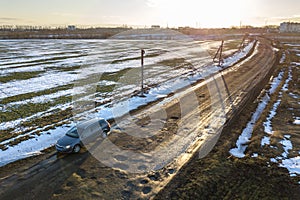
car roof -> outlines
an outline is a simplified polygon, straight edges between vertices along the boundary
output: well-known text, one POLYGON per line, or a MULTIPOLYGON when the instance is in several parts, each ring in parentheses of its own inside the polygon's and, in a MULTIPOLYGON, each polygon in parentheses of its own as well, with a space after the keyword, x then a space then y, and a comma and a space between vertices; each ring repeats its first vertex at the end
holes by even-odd
POLYGON ((88 127, 93 124, 97 123, 102 120, 106 120, 102 118, 94 118, 86 121, 80 122, 77 124, 77 128, 83 128, 83 129, 88 127))

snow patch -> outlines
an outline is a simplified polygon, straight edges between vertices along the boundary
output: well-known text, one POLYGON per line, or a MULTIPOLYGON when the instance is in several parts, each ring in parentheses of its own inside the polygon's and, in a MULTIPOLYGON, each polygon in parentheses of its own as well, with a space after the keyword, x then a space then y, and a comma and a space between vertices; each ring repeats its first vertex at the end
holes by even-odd
POLYGON ((246 157, 245 156, 245 151, 248 146, 247 143, 250 142, 250 139, 252 136, 253 129, 257 121, 268 104, 270 100, 269 94, 272 95, 276 90, 280 84, 284 73, 280 72, 277 77, 273 78, 272 82, 271 83, 271 87, 262 99, 252 116, 250 121, 248 122, 246 127, 241 134, 238 139, 236 143, 236 148, 232 148, 229 152, 234 156, 240 158, 246 157))
POLYGON ((271 158, 270 161, 274 163, 278 163, 278 162, 275 158, 271 158))
POLYGON ((245 153, 244 153, 248 145, 246 144, 249 142, 252 135, 253 129, 256 122, 259 118, 266 107, 270 99, 268 95, 266 94, 263 99, 261 103, 258 106, 254 114, 253 114, 251 119, 248 123, 246 127, 243 131, 241 135, 239 137, 236 143, 236 145, 237 147, 230 150, 229 152, 236 157, 241 158, 245 156, 245 153))
POLYGON ((288 43, 284 45, 287 45, 285 46, 294 47, 300 47, 300 44, 294 44, 288 43))
POLYGON ((266 136, 264 136, 261 141, 261 145, 262 147, 266 145, 270 145, 270 137, 266 136))
POLYGON ((258 157, 258 153, 253 153, 251 157, 253 158, 257 158, 258 157))
POLYGON ((278 75, 278 76, 274 78, 271 84, 271 88, 269 89, 269 93, 272 94, 274 93, 280 84, 282 80, 284 73, 282 70, 278 75))
POLYGON ((288 137, 285 137, 284 139, 280 141, 280 144, 282 144, 284 151, 282 154, 282 157, 287 158, 289 153, 289 150, 292 150, 293 147, 291 142, 288 137))
POLYGON ((276 113, 277 109, 281 102, 281 99, 279 99, 275 102, 277 103, 274 103, 273 107, 268 116, 265 122, 263 122, 264 130, 265 132, 269 134, 273 134, 272 124, 271 121, 277 113, 277 111, 276 113))
POLYGON ((1 99, 22 94, 40 91, 63 85, 68 84, 77 79, 78 75, 76 74, 72 74, 65 72, 60 72, 58 73, 54 73, 46 74, 43 76, 38 77, 25 80, 14 81, 6 83, 1 84, 0 87, 0 99, 1 99))
POLYGON ((282 55, 281 59, 280 60, 280 64, 284 63, 284 62, 286 59, 286 54, 285 51, 282 55))
MULTIPOLYGON (((289 67, 288 76, 288 77, 285 81, 284 85, 282 87, 280 92, 279 93, 278 100, 274 103, 272 108, 268 116, 267 117, 265 122, 263 122, 264 130, 264 132, 270 135, 274 134, 273 133, 272 122, 271 122, 273 118, 274 118, 277 113, 278 106, 280 105, 282 97, 282 91, 286 91, 288 90, 289 82, 290 81, 292 80, 292 72, 291 67, 289 67)), ((270 144, 270 138, 267 136, 266 136, 262 139, 261 144, 261 146, 268 145, 270 144)))
POLYGON ((292 93, 291 91, 289 94, 292 98, 297 99, 299 99, 300 97, 300 95, 292 93))
POLYGON ((15 161, 21 159, 36 155, 41 154, 41 151, 49 147, 54 145, 58 139, 62 137, 69 128, 70 125, 62 125, 64 126, 57 127, 54 129, 47 131, 43 132, 40 136, 35 136, 35 137, 22 142, 14 146, 8 146, 8 149, 4 150, 0 150, 0 167, 7 164, 15 161))
POLYGON ((282 160, 282 163, 278 166, 288 169, 291 176, 295 176, 292 174, 296 174, 300 175, 300 156, 298 156, 296 157, 282 160))
POLYGON ((255 42, 256 41, 254 41, 250 42, 242 51, 239 51, 232 56, 224 59, 223 62, 222 67, 227 67, 231 65, 232 65, 240 60, 246 56, 254 46, 255 42))
POLYGON ((300 117, 296 117, 293 123, 296 125, 300 125, 300 117))
POLYGON ((300 62, 291 62, 291 64, 298 66, 300 66, 300 62))
MULTIPOLYGON (((57 109, 64 110, 70 107, 71 105, 71 103, 66 103, 68 104, 59 105, 55 105, 57 106, 52 107, 46 111, 44 112, 39 112, 35 114, 25 118, 20 118, 16 120, 5 122, 0 123, 0 130, 6 130, 12 128, 18 127, 22 122, 28 121, 32 119, 39 118, 37 117, 45 116, 52 112, 52 111, 57 109)), ((23 132, 27 129, 23 129, 21 131, 23 132)))
MULTIPOLYGON (((284 150, 284 152, 280 155, 282 156, 278 156, 275 158, 271 158, 271 162, 278 163, 279 163, 279 166, 284 168, 288 169, 289 172, 291 177, 297 176, 297 174, 300 175, 300 156, 295 157, 291 158, 288 158, 289 154, 289 151, 293 149, 293 146, 291 140, 290 142, 291 135, 284 135, 284 139, 280 141, 280 143, 282 146, 284 150), (281 163, 278 162, 281 161, 281 163)), ((300 152, 299 153, 300 155, 300 152)))
POLYGON ((12 102, 7 104, 1 108, 0 107, 0 111, 4 111, 3 112, 7 111, 9 107, 13 107, 22 105, 30 103, 37 104, 41 103, 45 103, 50 102, 57 98, 64 96, 69 96, 73 95, 75 90, 83 90, 83 88, 71 88, 73 89, 58 91, 58 92, 46 95, 36 96, 32 98, 21 101, 12 102))
POLYGON ((284 84, 282 88, 282 91, 288 91, 289 83, 292 79, 292 71, 291 67, 289 67, 288 76, 288 78, 286 79, 284 84))

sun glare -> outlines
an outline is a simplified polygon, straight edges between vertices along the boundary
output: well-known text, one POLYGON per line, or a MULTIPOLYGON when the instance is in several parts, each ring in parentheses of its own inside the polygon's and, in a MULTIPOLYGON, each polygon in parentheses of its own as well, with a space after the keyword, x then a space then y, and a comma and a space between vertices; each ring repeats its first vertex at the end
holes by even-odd
POLYGON ((238 26, 240 22, 243 18, 243 13, 244 7, 242 1, 234 0, 221 1, 217 0, 202 1, 192 0, 188 0, 184 1, 178 0, 169 1, 165 0, 153 0, 148 2, 150 6, 156 7, 159 11, 161 20, 171 26, 179 26, 206 27, 210 28, 215 27, 223 27, 238 26))

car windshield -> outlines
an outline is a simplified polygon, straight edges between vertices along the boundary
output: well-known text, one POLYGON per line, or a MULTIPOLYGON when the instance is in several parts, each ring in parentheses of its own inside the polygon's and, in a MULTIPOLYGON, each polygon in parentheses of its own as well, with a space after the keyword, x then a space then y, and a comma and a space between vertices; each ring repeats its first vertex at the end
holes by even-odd
POLYGON ((107 126, 107 124, 105 120, 99 120, 99 123, 102 129, 103 128, 106 126, 107 126))
POLYGON ((79 137, 78 134, 76 126, 72 127, 66 134, 68 136, 78 138, 79 137))

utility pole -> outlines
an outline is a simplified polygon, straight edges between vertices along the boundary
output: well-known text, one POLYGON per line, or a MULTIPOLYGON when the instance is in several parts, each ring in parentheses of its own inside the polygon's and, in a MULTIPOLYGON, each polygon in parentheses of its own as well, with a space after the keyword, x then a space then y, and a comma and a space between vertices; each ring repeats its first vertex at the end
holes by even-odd
POLYGON ((222 40, 221 44, 216 53, 213 59, 213 62, 217 62, 215 61, 219 53, 219 55, 218 65, 219 65, 220 67, 223 61, 222 58, 222 54, 224 42, 224 40, 222 40))
POLYGON ((221 45, 220 49, 219 62, 219 66, 221 66, 222 58, 222 54, 224 41, 223 39, 221 45))
POLYGON ((145 52, 144 49, 141 49, 141 96, 144 96, 144 56, 145 52))

